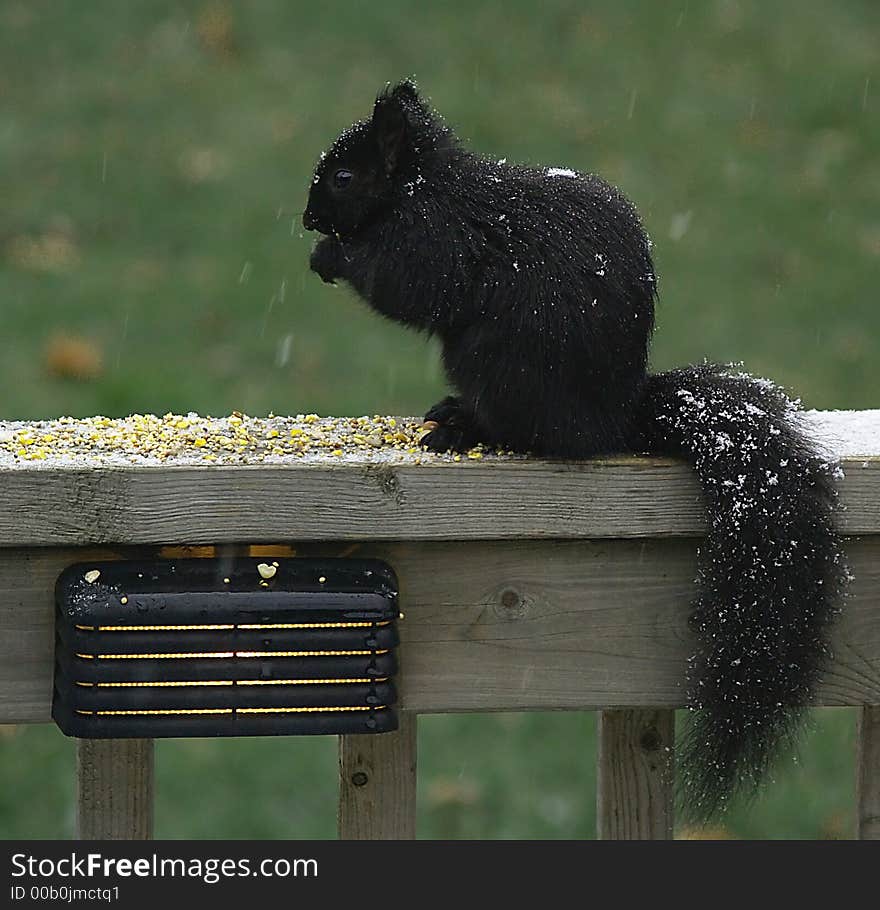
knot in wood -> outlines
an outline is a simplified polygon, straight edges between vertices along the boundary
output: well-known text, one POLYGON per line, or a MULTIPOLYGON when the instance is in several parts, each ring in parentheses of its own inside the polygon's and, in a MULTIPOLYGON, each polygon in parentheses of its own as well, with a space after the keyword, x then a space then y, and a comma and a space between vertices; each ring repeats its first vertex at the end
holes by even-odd
POLYGON ((356 787, 363 787, 368 783, 369 777, 367 773, 363 771, 355 771, 351 777, 351 783, 356 787))
POLYGON ((406 498, 396 471, 391 467, 379 465, 367 467, 366 475, 383 495, 398 505, 404 505, 406 498))
POLYGON ((495 607, 495 613, 500 618, 508 620, 515 620, 523 618, 526 614, 528 610, 528 602, 519 592, 512 588, 505 588, 501 593, 498 601, 495 607))
POLYGON ((662 739, 656 727, 651 726, 644 730, 639 741, 641 749, 646 752, 654 752, 660 749, 662 745, 662 739))

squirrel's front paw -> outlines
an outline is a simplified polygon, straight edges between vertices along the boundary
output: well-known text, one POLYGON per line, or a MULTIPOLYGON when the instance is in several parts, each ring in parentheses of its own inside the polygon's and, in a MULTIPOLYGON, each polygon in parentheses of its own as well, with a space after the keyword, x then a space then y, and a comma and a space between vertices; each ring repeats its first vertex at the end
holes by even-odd
POLYGON ((451 451, 459 453, 469 451, 475 443, 473 436, 467 429, 456 425, 449 424, 436 427, 423 436, 420 441, 420 445, 430 451, 442 453, 451 451))
POLYGON ((452 451, 457 452, 466 452, 478 442, 471 417, 459 398, 449 396, 430 409, 424 417, 425 425, 429 430, 420 440, 421 445, 431 451, 440 452, 452 451))
POLYGON ((318 241, 313 248, 310 258, 310 267, 325 283, 334 284, 336 279, 341 277, 342 248, 338 240, 332 236, 325 236, 318 241))
POLYGON ((463 410, 461 400, 453 396, 448 396, 440 402, 432 407, 425 415, 423 419, 426 422, 431 422, 443 425, 455 420, 459 416, 463 410))

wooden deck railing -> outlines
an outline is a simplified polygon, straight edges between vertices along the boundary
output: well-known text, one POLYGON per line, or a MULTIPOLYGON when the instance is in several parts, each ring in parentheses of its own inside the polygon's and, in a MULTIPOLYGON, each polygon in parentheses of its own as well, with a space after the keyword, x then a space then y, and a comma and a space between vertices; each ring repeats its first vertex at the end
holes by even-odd
MULTIPOLYGON (((25 460, 9 445, 0 454, 0 723, 44 723, 50 720, 54 643, 53 588, 59 572, 70 563, 91 559, 150 555, 241 553, 256 545, 260 554, 376 556, 392 564, 401 583, 401 726, 395 734, 341 737, 339 756, 339 834, 346 838, 406 838, 415 836, 417 715, 425 713, 567 709, 600 711, 598 834, 606 839, 671 837, 674 710, 684 704, 683 674, 691 643, 685 620, 694 589, 696 543, 704 528, 701 496, 689 468, 670 460, 628 457, 567 464, 490 456, 469 461, 402 452, 380 457, 369 452, 223 464, 170 458, 130 461, 104 453, 25 460)), ((842 520, 854 580, 834 633, 834 660, 821 685, 817 704, 859 707, 857 832, 864 838, 880 838, 880 411, 831 421, 840 435, 842 520)), ((146 740, 78 742, 78 836, 84 838, 147 838, 152 832, 153 742, 146 740)), ((0 437, 21 433, 21 425, 0 425, 0 437)))

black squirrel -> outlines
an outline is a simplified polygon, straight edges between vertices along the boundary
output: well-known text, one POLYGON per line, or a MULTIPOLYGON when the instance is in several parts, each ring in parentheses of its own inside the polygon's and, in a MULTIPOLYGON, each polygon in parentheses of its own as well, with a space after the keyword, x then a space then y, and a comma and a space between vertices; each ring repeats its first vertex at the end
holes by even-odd
POLYGON ((466 450, 479 442, 543 456, 581 458, 621 451, 681 456, 694 465, 707 502, 708 532, 700 553, 698 591, 690 622, 698 643, 687 674, 693 720, 680 749, 685 810, 694 819, 706 819, 725 809, 733 795, 753 793, 779 753, 796 742, 804 714, 829 655, 829 630, 847 575, 836 529, 833 469, 805 436, 795 404, 773 383, 710 363, 652 375, 646 371, 657 287, 649 241, 633 204, 599 177, 562 168, 532 168, 483 157, 465 149, 441 117, 424 102, 411 79, 381 92, 369 118, 346 129, 318 161, 302 223, 324 235, 313 248, 310 267, 327 283, 343 279, 379 314, 439 337, 447 376, 457 393, 429 410, 424 419, 437 425, 421 441, 431 451, 466 450))

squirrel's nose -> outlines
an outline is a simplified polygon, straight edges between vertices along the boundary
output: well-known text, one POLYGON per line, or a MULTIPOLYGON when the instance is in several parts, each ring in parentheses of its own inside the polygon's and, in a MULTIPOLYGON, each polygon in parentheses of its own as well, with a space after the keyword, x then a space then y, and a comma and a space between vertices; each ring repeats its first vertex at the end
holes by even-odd
POLYGON ((312 213, 307 209, 303 214, 302 219, 303 227, 307 230, 314 230, 317 226, 316 220, 312 213))

